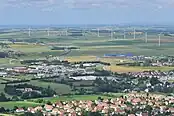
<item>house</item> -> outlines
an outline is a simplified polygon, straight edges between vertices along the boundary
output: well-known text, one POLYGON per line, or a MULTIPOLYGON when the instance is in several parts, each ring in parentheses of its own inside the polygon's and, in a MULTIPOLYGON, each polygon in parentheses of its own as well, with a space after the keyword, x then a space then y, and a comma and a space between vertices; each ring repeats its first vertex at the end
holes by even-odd
POLYGON ((141 102, 141 99, 140 98, 136 98, 132 100, 132 104, 135 105, 141 102))
POLYGON ((7 76, 7 72, 0 72, 0 77, 3 77, 7 76))
POLYGON ((56 108, 54 108, 51 113, 51 114, 55 115, 59 114, 59 110, 56 108))
POLYGON ((174 108, 169 108, 168 110, 172 113, 174 113, 174 108))
POLYGON ((28 112, 35 113, 36 109, 35 111, 35 108, 31 107, 28 107, 27 110, 28 112))
POLYGON ((23 108, 20 108, 16 109, 16 111, 17 113, 21 113, 25 111, 23 108))
POLYGON ((52 112, 53 106, 49 105, 48 105, 46 104, 44 107, 46 111, 50 112, 51 110, 52 112))
POLYGON ((135 116, 135 114, 128 114, 128 116, 135 116))
POLYGON ((33 109, 36 111, 42 111, 43 108, 40 106, 38 106, 33 109))

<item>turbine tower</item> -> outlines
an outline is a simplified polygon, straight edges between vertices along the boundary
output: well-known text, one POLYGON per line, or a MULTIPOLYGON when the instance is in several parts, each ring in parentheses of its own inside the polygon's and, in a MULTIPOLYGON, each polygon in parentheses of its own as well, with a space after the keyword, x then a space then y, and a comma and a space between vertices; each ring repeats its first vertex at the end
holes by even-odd
POLYGON ((126 39, 126 33, 124 28, 124 39, 126 39))
POLYGON ((113 38, 113 31, 111 27, 111 36, 110 34, 111 38, 112 40, 113 38))
POLYGON ((28 32, 29 38, 31 35, 31 28, 29 27, 28 32))
POLYGON ((98 27, 98 37, 100 37, 100 31, 98 27))
POLYGON ((66 36, 68 36, 68 26, 66 29, 66 36))
POLYGON ((82 28, 82 34, 85 38, 85 28, 82 28))
POLYGON ((159 35, 159 40, 158 45, 160 48, 161 44, 161 32, 159 35))
POLYGON ((134 41, 136 38, 136 31, 134 27, 134 41))
POLYGON ((47 33, 49 37, 50 35, 50 28, 48 28, 47 33))
POLYGON ((145 36, 145 42, 147 43, 148 36, 146 31, 145 36))

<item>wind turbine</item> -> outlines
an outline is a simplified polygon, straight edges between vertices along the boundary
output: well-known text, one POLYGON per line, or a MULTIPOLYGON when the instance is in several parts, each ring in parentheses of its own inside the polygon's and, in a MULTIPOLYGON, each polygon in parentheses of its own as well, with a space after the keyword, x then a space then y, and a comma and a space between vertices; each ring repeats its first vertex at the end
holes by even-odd
POLYGON ((48 36, 50 36, 50 29, 49 26, 47 32, 48 36))
POLYGON ((135 27, 134 29, 134 41, 136 38, 136 34, 135 36, 136 32, 135 27))
POLYGON ((68 26, 66 29, 66 36, 68 36, 68 26))
POLYGON ((113 39, 113 31, 111 27, 111 31, 110 29, 111 33, 110 37, 111 35, 111 39, 113 39))
POLYGON ((124 39, 126 39, 126 33, 124 28, 124 39))
POLYGON ((160 48, 161 44, 161 32, 159 35, 158 42, 159 40, 158 45, 160 48))
POLYGON ((29 38, 31 35, 31 28, 29 27, 28 32, 29 38))
POLYGON ((98 29, 98 37, 100 37, 100 31, 98 27, 97 31, 98 29))
POLYGON ((145 41, 147 44, 148 35, 146 31, 145 34, 145 41))
POLYGON ((85 39, 85 31, 86 31, 85 27, 83 28, 82 29, 82 34, 84 37, 85 39))

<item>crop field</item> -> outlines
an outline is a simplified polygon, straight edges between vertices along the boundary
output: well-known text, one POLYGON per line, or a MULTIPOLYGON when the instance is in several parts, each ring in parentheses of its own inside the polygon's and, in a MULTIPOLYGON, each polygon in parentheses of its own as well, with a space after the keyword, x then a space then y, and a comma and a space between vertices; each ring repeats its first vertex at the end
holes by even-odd
POLYGON ((48 100, 54 103, 54 102, 59 101, 66 101, 79 100, 97 100, 99 96, 100 97, 101 97, 105 99, 107 98, 111 98, 106 96, 100 95, 73 95, 71 96, 64 96, 56 97, 49 99, 51 98, 46 98, 43 100, 48 100))
POLYGON ((126 66, 122 66, 110 65, 112 66, 108 66, 104 67, 104 69, 114 72, 124 73, 129 72, 140 72, 144 71, 157 70, 166 71, 173 70, 174 68, 174 67, 141 67, 135 66, 137 67, 128 66, 130 67, 126 66))
POLYGON ((27 44, 13 44, 9 46, 11 47, 11 48, 15 50, 19 50, 19 51, 27 53, 34 52, 46 52, 50 50, 48 47, 39 45, 27 44))
POLYGON ((63 84, 54 83, 48 82, 41 82, 36 80, 32 80, 30 83, 33 85, 41 87, 46 88, 49 86, 54 90, 55 90, 57 94, 67 94, 71 93, 71 89, 70 86, 63 84))
MULTIPOLYGON (((109 97, 104 95, 72 95, 70 96, 63 96, 57 97, 43 98, 43 100, 52 102, 53 103, 54 103, 58 101, 65 101, 80 100, 97 100, 99 96, 100 97, 104 99, 111 98, 113 97, 109 97)), ((38 106, 43 104, 38 103, 34 102, 38 99, 32 99, 33 100, 21 101, 16 101, 4 102, 0 102, 0 107, 9 108, 7 109, 12 109, 15 107, 13 106, 22 107, 33 107, 38 106)), ((115 93, 111 95, 114 95, 114 97, 120 97, 120 96, 125 94, 122 93, 115 93)), ((37 98, 39 99, 41 98, 37 98)))
MULTIPOLYGON (((99 96, 100 97, 104 99, 111 98, 113 97, 109 97, 106 95, 71 95, 69 96, 61 96, 49 98, 44 98, 44 100, 46 100, 47 102, 47 100, 52 102, 53 103, 59 101, 64 101, 79 100, 97 100, 99 96)), ((115 97, 119 97, 125 94, 123 93, 113 93, 112 95, 115 97)), ((38 99, 33 99, 36 100, 38 99)))
POLYGON ((12 101, 8 102, 0 102, 0 107, 9 108, 7 109, 12 109, 15 107, 13 106, 22 107, 34 107, 40 105, 39 103, 30 102, 24 101, 12 101))

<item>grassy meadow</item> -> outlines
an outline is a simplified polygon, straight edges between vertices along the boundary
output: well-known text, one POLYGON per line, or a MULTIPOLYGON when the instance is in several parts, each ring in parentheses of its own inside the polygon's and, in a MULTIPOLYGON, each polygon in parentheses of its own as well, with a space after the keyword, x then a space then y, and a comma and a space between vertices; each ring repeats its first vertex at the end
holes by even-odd
POLYGON ((41 104, 33 102, 21 101, 12 101, 8 102, 0 102, 0 107, 9 108, 7 109, 12 109, 15 107, 13 106, 22 107, 34 107, 39 105, 41 104))
MULTIPOLYGON (((65 101, 80 100, 97 100, 99 96, 100 97, 104 99, 112 98, 113 97, 109 97, 104 95, 72 95, 70 96, 63 96, 44 98, 42 98, 43 100, 52 102, 53 103, 57 102, 58 101, 65 101)), ((0 107, 9 108, 7 109, 12 109, 15 107, 13 106, 22 107, 33 107, 41 105, 44 105, 41 103, 36 103, 37 100, 40 99, 40 98, 36 99, 33 99, 25 101, 16 101, 4 102, 0 102, 0 107)), ((120 97, 120 96, 125 94, 122 93, 115 93, 111 95, 114 95, 114 97, 120 97)))
POLYGON ((37 80, 32 80, 30 83, 35 86, 44 87, 42 88, 47 88, 49 86, 54 90, 55 90, 56 93, 60 95, 61 94, 67 94, 71 93, 71 89, 70 86, 63 84, 54 83, 50 82, 42 82, 44 81, 41 82, 37 80))

